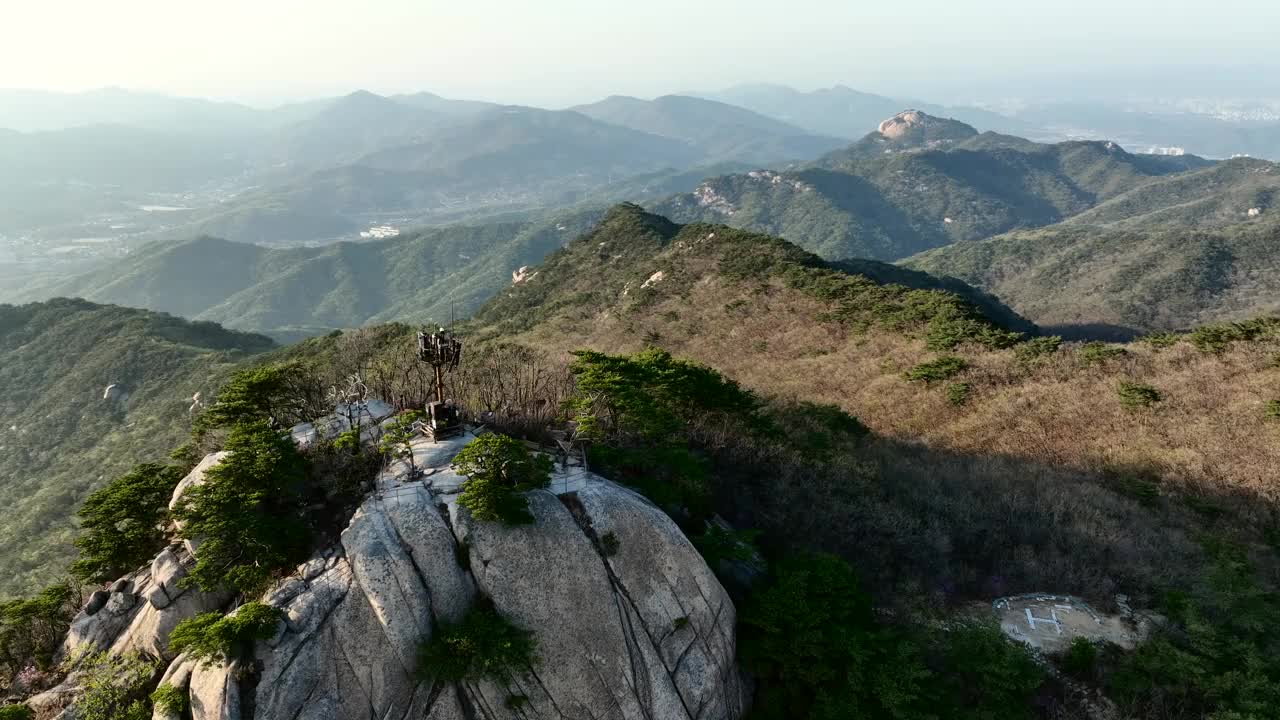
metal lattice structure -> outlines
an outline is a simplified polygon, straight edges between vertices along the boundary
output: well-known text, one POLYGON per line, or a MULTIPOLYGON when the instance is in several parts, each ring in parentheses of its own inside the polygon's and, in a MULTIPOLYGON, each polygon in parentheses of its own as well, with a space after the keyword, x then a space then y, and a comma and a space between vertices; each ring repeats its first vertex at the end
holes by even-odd
POLYGON ((457 369, 462 355, 462 343, 450 332, 441 327, 438 332, 428 333, 424 331, 418 333, 419 359, 433 367, 435 375, 436 402, 442 402, 446 400, 444 380, 444 373, 457 369))
POLYGON ((463 343, 451 332, 441 328, 436 332, 429 333, 424 331, 418 333, 418 352, 420 361, 431 365, 434 371, 435 393, 435 401, 428 404, 426 409, 430 419, 425 428, 430 435, 435 438, 447 437, 461 432, 462 428, 458 411, 448 403, 445 386, 445 373, 456 370, 462 358, 463 343))

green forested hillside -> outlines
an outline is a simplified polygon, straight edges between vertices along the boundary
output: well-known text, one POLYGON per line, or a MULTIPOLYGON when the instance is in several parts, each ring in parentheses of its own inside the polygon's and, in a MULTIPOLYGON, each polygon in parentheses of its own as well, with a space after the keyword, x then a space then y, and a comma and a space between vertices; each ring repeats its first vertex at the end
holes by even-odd
MULTIPOLYGON (((1019 232, 979 241, 958 243, 908 258, 906 266, 942 276, 953 276, 996 295, 1028 318, 1066 333, 1103 334, 1121 338, 1147 332, 1184 329, 1206 323, 1243 320, 1259 315, 1280 312, 1280 222, 1265 214, 1252 221, 1219 228, 1197 229, 1194 223, 1156 223, 1151 214, 1141 215, 1149 224, 1126 221, 1113 228, 1074 222, 1036 230, 1019 232)), ((1208 225, 1213 216, 1208 212, 1200 217, 1208 225)), ((1102 209, 1131 212, 1132 208, 1106 208, 1102 209)))
POLYGON ((176 245, 156 244, 106 267, 43 292, 156 310, 287 337, 388 320, 445 321, 454 313, 462 318, 512 281, 512 272, 542 259, 548 253, 585 231, 599 218, 600 211, 584 210, 553 215, 540 221, 462 225, 430 229, 390 239, 361 243, 340 243, 318 248, 271 249, 205 237, 176 245))
MULTIPOLYGON (((832 263, 781 239, 718 224, 679 224, 624 203, 487 304, 461 330, 468 348, 461 369, 449 376, 450 390, 468 414, 497 411, 490 419, 503 431, 541 437, 567 407, 591 430, 591 469, 636 487, 675 516, 714 567, 718 558, 767 560, 768 578, 738 590, 740 657, 757 675, 756 709, 765 717, 851 717, 870 708, 896 708, 894 716, 924 720, 945 712, 976 718, 1084 717, 1106 697, 1134 719, 1265 716, 1280 683, 1274 663, 1280 619, 1277 603, 1275 402, 1280 321, 1268 319, 1123 345, 1079 344, 1031 334, 1017 315, 953 282, 872 261, 832 263), (1022 593, 1079 596, 1107 615, 1159 612, 1149 639, 1134 651, 1106 645, 1036 658, 1055 670, 1041 671, 996 630, 971 620, 989 616, 991 599, 1022 593), (701 522, 713 512, 728 520, 739 533, 701 522), (898 668, 908 668, 911 682, 896 685, 898 668), (840 672, 810 675, 814 663, 840 672)), ((135 311, 62 301, 14 311, 0 346, 15 359, 47 358, 78 327, 59 322, 72 317, 104 333, 84 340, 85 355, 53 356, 52 369, 66 376, 101 363, 94 349, 125 356, 129 336, 146 346, 203 339, 222 367, 237 356, 214 351, 244 337, 249 351, 262 341, 135 311)), ((267 357, 302 361, 316 386, 357 371, 390 402, 419 407, 426 393, 408 325, 376 327, 313 338, 267 357)), ((44 365, 30 360, 23 379, 45 382, 44 365)), ((47 389, 58 407, 84 408, 55 395, 74 383, 47 389)), ((185 387, 172 379, 160 397, 185 387)))
POLYGON ((189 432, 188 411, 194 392, 210 393, 220 385, 231 366, 250 355, 273 347, 266 337, 231 332, 211 323, 194 323, 155 313, 70 299, 19 306, 0 305, 0 457, 0 502, 7 510, 0 530, 0 597, 47 584, 63 571, 71 554, 70 541, 75 535, 74 510, 90 491, 141 461, 163 461, 189 432), (109 385, 117 386, 111 397, 103 398, 109 385))
POLYGON ((891 260, 958 241, 980 239, 1017 228, 1042 226, 1059 222, 1158 177, 1174 172, 1179 166, 1132 155, 1111 143, 1082 142, 1012 147, 975 134, 987 147, 975 151, 960 145, 884 155, 830 156, 813 168, 779 173, 755 172, 710 179, 693 192, 675 196, 655 206, 656 211, 681 221, 723 222, 733 226, 777 234, 829 259, 856 257, 891 260))
POLYGON ((1280 164, 1247 158, 1236 158, 1192 172, 1178 173, 1143 184, 1090 210, 1070 219, 1071 223, 1094 225, 1117 225, 1137 229, 1157 225, 1187 228, 1217 227, 1250 220, 1249 210, 1255 209, 1262 214, 1280 208, 1280 164))

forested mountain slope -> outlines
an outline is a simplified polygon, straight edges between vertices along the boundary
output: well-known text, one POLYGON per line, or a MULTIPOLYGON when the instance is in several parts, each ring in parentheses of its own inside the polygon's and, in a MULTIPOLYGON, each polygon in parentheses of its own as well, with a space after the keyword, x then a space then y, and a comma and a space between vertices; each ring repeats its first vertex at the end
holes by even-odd
POLYGON ((803 169, 780 172, 758 171, 710 179, 691 193, 674 196, 654 206, 657 211, 678 220, 718 222, 778 235, 830 259, 856 257, 894 261, 920 251, 960 241, 980 239, 1014 229, 1052 225, 1162 176, 1183 170, 1187 161, 1173 162, 1130 154, 1112 143, 1082 141, 1041 146, 1018 138, 979 133, 969 126, 911 111, 884 122, 883 128, 844 150, 833 153, 803 169))
POLYGON ((1264 415, 1280 370, 1274 363, 1277 339, 1273 325, 1255 335, 1241 330, 1220 331, 1226 342, 1213 342, 1217 330, 1164 345, 1138 343, 1110 349, 1057 344, 1051 340, 1017 343, 984 315, 958 321, 961 296, 939 291, 911 292, 831 269, 789 243, 716 225, 679 225, 631 206, 615 208, 599 228, 549 257, 531 278, 510 288, 479 311, 475 319, 478 336, 512 338, 558 351, 584 346, 610 351, 638 349, 648 342, 716 366, 738 380, 770 394, 838 404, 880 434, 904 439, 921 438, 939 449, 1062 463, 1098 474, 1119 465, 1153 467, 1169 484, 1218 492, 1221 485, 1270 496, 1276 493, 1269 468, 1280 467, 1280 454, 1264 415), (1117 382, 1153 384, 1164 399, 1136 423, 1117 396, 1117 382), (903 372, 951 353, 962 361, 934 383, 903 380, 903 372), (1221 454, 1222 443, 1242 449, 1237 453, 1221 454), (1233 346, 1231 337, 1256 339, 1233 346))
POLYGON ((904 265, 942 276, 953 276, 997 295, 1023 314, 1056 333, 1124 339, 1148 332, 1185 329, 1208 323, 1235 321, 1280 312, 1280 222, 1259 217, 1255 222, 1239 223, 1222 228, 1200 230, 1173 225, 1144 228, 1127 222, 1118 227, 1067 224, 948 246, 909 258, 904 265))
POLYGON ((1164 177, 1142 185, 1058 225, 938 248, 904 260, 905 265, 943 276, 952 276, 996 294, 1039 324, 1070 327, 1065 332, 1108 332, 1122 338, 1141 332, 1183 329, 1206 323, 1240 320, 1279 310, 1276 257, 1280 247, 1276 199, 1280 190, 1280 166, 1264 161, 1237 158, 1206 169, 1164 177))
POLYGON ((51 295, 84 297, 91 300, 151 309, 287 338, 389 320, 446 321, 455 313, 462 318, 512 281, 513 272, 536 261, 588 229, 601 215, 597 210, 561 213, 535 222, 462 225, 430 229, 385 240, 287 249, 272 249, 206 237, 174 245, 158 243, 96 271, 43 291, 51 295))
POLYGON ((189 432, 188 409, 196 392, 208 394, 221 385, 229 369, 246 357, 274 346, 266 337, 231 332, 211 323, 194 323, 147 311, 63 299, 21 306, 0 305, 0 416, 0 502, 6 509, 6 521, 0 524, 0 597, 45 584, 62 572, 71 553, 70 542, 77 532, 72 512, 90 491, 141 461, 163 461, 189 432))

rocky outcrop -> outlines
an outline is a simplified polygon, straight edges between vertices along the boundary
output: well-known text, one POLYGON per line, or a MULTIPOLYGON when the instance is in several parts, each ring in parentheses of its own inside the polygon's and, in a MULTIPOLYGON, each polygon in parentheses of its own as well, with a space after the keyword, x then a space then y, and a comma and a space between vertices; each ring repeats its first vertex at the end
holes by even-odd
POLYGON ((592 476, 584 487, 560 496, 541 490, 528 495, 535 525, 514 527, 471 521, 464 508, 453 507, 461 537, 470 547, 471 565, 477 584, 504 616, 535 632, 544 667, 506 688, 484 683, 467 689, 477 706, 492 712, 512 696, 525 696, 531 717, 680 718, 737 718, 744 712, 744 687, 735 665, 734 609, 731 601, 690 543, 667 516, 634 492, 592 476))
MULTIPOLYGON (((434 442, 421 438, 412 445, 417 474, 402 460, 383 473, 334 546, 318 553, 260 599, 284 614, 273 637, 256 645, 255 656, 232 663, 203 664, 168 654, 168 636, 177 623, 200 612, 226 607, 230 596, 180 587, 194 560, 183 544, 167 548, 150 565, 94 597, 74 623, 65 652, 106 649, 121 654, 136 652, 170 661, 162 681, 187 692, 192 720, 426 718, 433 720, 494 720, 509 718, 598 718, 604 720, 736 720, 744 715, 747 691, 735 662, 735 611, 730 599, 689 541, 663 512, 635 493, 572 464, 557 468, 551 487, 528 494, 534 524, 513 527, 474 520, 456 501, 465 479, 450 469, 452 458, 474 435, 434 442), (443 623, 458 622, 483 598, 509 620, 535 634, 539 659, 533 668, 516 669, 506 682, 442 683, 423 679, 418 668, 419 649, 443 623)), ((198 483, 222 456, 210 455, 183 481, 174 497, 198 483)), ((155 719, 173 720, 158 708, 155 719)))
MULTIPOLYGON (((168 507, 171 512, 177 509, 181 499, 190 488, 203 483, 208 470, 222 462, 230 453, 224 452, 218 452, 206 456, 178 483, 174 490, 168 507)), ((200 542, 192 537, 182 541, 188 553, 194 555, 198 548, 200 542)), ((180 530, 182 526, 181 522, 175 521, 174 526, 180 530)))
MULTIPOLYGON (((743 716, 746 690, 734 662, 734 607, 697 552, 668 517, 637 494, 573 466, 558 470, 551 489, 529 494, 535 524, 516 527, 475 521, 455 502, 462 480, 447 466, 470 435, 437 443, 421 440, 415 444, 415 461, 425 475, 412 478, 406 465, 398 464, 378 479, 376 492, 361 505, 335 548, 312 559, 263 598, 286 614, 276 637, 259 645, 256 660, 260 672, 252 692, 255 717, 305 720, 363 718, 499 719, 508 717, 734 719, 743 716), (417 671, 417 651, 441 623, 460 620, 483 593, 506 618, 536 635, 540 663, 504 683, 441 684, 422 680, 417 671), (512 697, 526 698, 518 713, 507 705, 512 697)), ((194 720, 234 717, 195 710, 194 720)), ((225 686, 219 696, 237 695, 225 686)))
MULTIPOLYGON (((168 647, 170 634, 179 623, 200 613, 224 608, 233 598, 230 592, 205 592, 198 589, 181 587, 180 581, 188 575, 195 561, 184 545, 175 545, 162 550, 150 565, 116 581, 109 589, 96 591, 73 620, 57 659, 72 669, 60 685, 26 700, 39 717, 74 720, 84 660, 95 653, 108 652, 117 656, 137 656, 146 662, 157 661, 160 666, 173 659, 165 676, 179 676, 185 687, 189 682, 190 666, 183 671, 181 660, 175 660, 168 647)), ((221 459, 210 455, 200 466, 208 468, 221 459)), ((175 491, 174 501, 190 483, 191 475, 175 491)))
POLYGON ((173 546, 162 551, 150 566, 115 582, 109 590, 96 592, 72 622, 60 654, 61 658, 74 660, 88 654, 105 650, 121 655, 135 651, 151 657, 168 659, 172 657, 167 648, 169 635, 178 623, 199 613, 218 609, 226 605, 232 596, 224 592, 204 592, 198 589, 179 587, 179 582, 193 566, 194 560, 182 546, 173 546))
POLYGON ((928 147, 946 143, 964 140, 978 135, 978 131, 969 125, 952 119, 936 117, 918 110, 906 110, 882 122, 878 128, 879 139, 897 145, 928 147))

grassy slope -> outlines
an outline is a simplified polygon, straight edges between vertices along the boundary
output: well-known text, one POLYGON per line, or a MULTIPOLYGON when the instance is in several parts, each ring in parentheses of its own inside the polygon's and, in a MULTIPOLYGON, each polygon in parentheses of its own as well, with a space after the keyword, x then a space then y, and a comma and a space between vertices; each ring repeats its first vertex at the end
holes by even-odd
POLYGON ((56 300, 45 303, 17 306, 0 305, 0 416, 5 417, 0 432, 0 503, 8 510, 0 531, 0 596, 27 590, 56 578, 72 556, 69 544, 75 533, 73 511, 90 491, 138 462, 162 460, 188 433, 187 409, 195 392, 211 393, 236 361, 272 347, 268 338, 231 332, 210 323, 191 323, 161 314, 72 300, 56 300), (121 404, 102 399, 105 387, 114 382, 129 390, 128 400, 121 404))
POLYGON ((735 491, 756 501, 744 511, 755 523, 809 534, 821 546, 848 553, 886 582, 923 581, 962 586, 967 593, 1049 590, 1080 593, 1106 603, 1114 591, 1136 592, 1148 600, 1157 587, 1198 578, 1200 557, 1194 540, 1201 522, 1257 530, 1275 522, 1264 505, 1280 498, 1273 471, 1280 466, 1279 430, 1263 414, 1280 381, 1277 339, 1239 344, 1216 356, 1182 342, 1162 351, 1143 344, 1128 345, 1123 356, 1092 366, 1077 345, 1031 363, 1017 360, 1014 349, 990 350, 967 344, 956 353, 970 365, 951 381, 970 384, 968 402, 953 406, 942 383, 907 382, 902 372, 937 356, 910 325, 897 330, 840 319, 842 308, 771 271, 740 278, 728 271, 766 239, 709 226, 673 227, 630 217, 550 258, 534 281, 507 291, 478 314, 476 338, 511 338, 556 354, 582 347, 618 352, 636 351, 649 342, 710 365, 768 396, 839 404, 879 435, 862 460, 879 470, 878 480, 863 489, 852 466, 847 487, 788 487, 788 479, 759 479, 735 491), (1132 414, 1121 407, 1116 389, 1122 380, 1151 384, 1166 397, 1157 407, 1132 414), (769 505, 768 498, 794 494, 824 505, 821 514, 769 505), (1230 506, 1230 514, 1198 516, 1166 498, 1191 497, 1207 513, 1230 506), (665 278, 641 292, 638 286, 660 269, 665 278), (588 264, 593 268, 590 283, 579 277, 588 264), (731 240, 726 246, 707 239, 712 234, 731 240))

